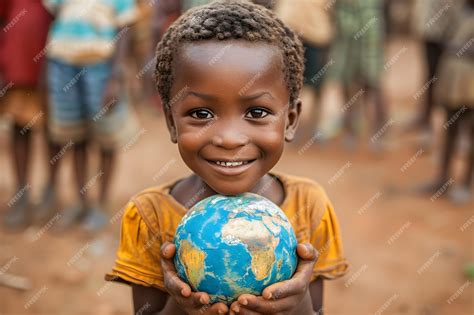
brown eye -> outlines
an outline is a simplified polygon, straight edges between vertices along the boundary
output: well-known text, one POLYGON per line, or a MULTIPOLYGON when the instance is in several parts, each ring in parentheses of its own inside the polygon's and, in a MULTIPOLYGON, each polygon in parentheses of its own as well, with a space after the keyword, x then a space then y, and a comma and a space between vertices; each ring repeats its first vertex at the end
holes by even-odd
POLYGON ((199 110, 192 111, 190 114, 191 117, 198 119, 209 119, 214 117, 212 113, 208 110, 204 109, 197 109, 199 110))
POLYGON ((248 111, 245 117, 254 119, 263 118, 269 115, 269 111, 266 110, 261 108, 255 108, 248 111))

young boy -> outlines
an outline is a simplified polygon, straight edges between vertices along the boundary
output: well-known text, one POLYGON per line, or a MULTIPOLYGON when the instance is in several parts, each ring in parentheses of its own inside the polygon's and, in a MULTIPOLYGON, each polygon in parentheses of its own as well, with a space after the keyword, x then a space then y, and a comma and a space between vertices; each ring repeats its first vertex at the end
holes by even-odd
POLYGON ((14 125, 12 135, 12 159, 15 163, 16 187, 15 192, 20 197, 14 202, 8 202, 9 209, 5 217, 5 224, 10 228, 25 228, 31 221, 32 209, 29 203, 30 187, 28 180, 30 163, 32 130, 43 126, 45 115, 43 72, 43 64, 44 58, 40 58, 40 53, 44 49, 51 18, 50 14, 43 8, 40 0, 2 0, 0 4, 0 62, 0 114, 11 115, 14 125))
POLYGON ((65 228, 82 219, 87 229, 96 230, 105 223, 105 217, 101 208, 104 204, 114 164, 117 149, 134 135, 135 129, 129 122, 129 108, 120 100, 119 85, 122 77, 125 47, 129 25, 134 22, 138 14, 134 0, 117 0, 113 1, 103 0, 86 1, 72 0, 43 0, 44 5, 56 16, 50 31, 47 53, 48 61, 48 89, 49 103, 48 134, 50 142, 50 161, 51 166, 50 183, 45 193, 44 205, 39 212, 41 219, 47 218, 57 210, 53 207, 54 189, 58 165, 63 154, 70 149, 74 154, 74 164, 79 203, 70 207, 63 213, 57 226, 65 228), (92 142, 98 142, 100 150, 100 170, 94 174, 88 173, 87 152, 91 147, 92 142), (94 205, 87 198, 87 190, 100 179, 99 205, 94 205))
POLYGON ((311 180, 270 172, 281 156, 285 141, 293 140, 300 113, 301 103, 298 99, 303 77, 303 52, 301 43, 293 32, 265 8, 248 2, 223 1, 192 9, 180 18, 165 34, 157 49, 156 80, 165 109, 165 115, 172 142, 177 143, 181 157, 194 174, 159 187, 148 189, 132 198, 125 208, 117 260, 112 272, 106 275, 107 280, 125 282, 132 286, 135 311, 144 314, 223 314, 229 312, 242 314, 296 312, 300 314, 314 314, 322 309, 323 279, 333 279, 341 276, 347 271, 347 263, 343 257, 339 226, 331 204, 323 189, 311 180), (220 303, 209 305, 209 295, 204 292, 191 292, 191 288, 177 277, 173 261, 175 246, 171 244, 178 224, 191 206, 200 200, 215 194, 233 195, 251 191, 265 197, 281 207, 294 227, 299 244, 297 250, 300 258, 296 273, 290 280, 266 287, 261 296, 243 294, 230 307, 220 303), (320 253, 316 264, 317 253, 315 247, 320 253))

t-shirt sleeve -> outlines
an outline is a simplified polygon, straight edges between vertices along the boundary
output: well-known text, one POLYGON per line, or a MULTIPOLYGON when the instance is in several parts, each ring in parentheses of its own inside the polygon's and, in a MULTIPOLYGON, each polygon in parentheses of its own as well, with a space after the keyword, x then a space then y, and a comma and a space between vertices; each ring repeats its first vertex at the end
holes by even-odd
POLYGON ((310 240, 311 244, 319 251, 319 257, 314 267, 313 273, 311 281, 315 280, 319 277, 326 279, 335 279, 341 277, 347 272, 348 264, 344 257, 343 248, 339 224, 332 205, 325 192, 321 188, 318 194, 319 201, 314 205, 321 208, 312 212, 311 221, 320 224, 315 224, 315 228, 311 228, 310 240), (322 217, 320 214, 322 211, 322 217))
POLYGON ((135 2, 135 0, 115 0, 116 18, 116 27, 124 27, 133 23, 138 19, 139 12, 138 7, 135 2))
POLYGON ((160 252, 162 243, 162 239, 159 234, 154 234, 148 227, 137 208, 137 205, 132 201, 127 204, 122 221, 120 241, 117 253, 117 258, 112 271, 105 276, 105 280, 122 282, 130 284, 131 283, 149 287, 152 286, 165 291, 161 263, 160 252))

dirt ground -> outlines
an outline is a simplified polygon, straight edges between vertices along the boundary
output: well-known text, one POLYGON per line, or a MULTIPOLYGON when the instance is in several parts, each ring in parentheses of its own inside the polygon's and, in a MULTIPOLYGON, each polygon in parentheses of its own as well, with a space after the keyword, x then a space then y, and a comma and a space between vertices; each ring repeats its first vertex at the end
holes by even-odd
MULTIPOLYGON (((387 152, 374 155, 367 146, 370 133, 362 135, 358 148, 352 152, 345 150, 338 139, 321 144, 307 139, 288 147, 276 170, 312 178, 324 186, 333 202, 341 224, 346 255, 352 267, 345 277, 325 283, 325 314, 451 314, 455 315, 474 314, 474 286, 463 274, 463 266, 474 259, 473 249, 474 215, 473 204, 461 207, 455 206, 442 196, 438 198, 414 194, 409 187, 433 178, 439 164, 439 144, 431 151, 420 147, 413 135, 406 133, 404 125, 417 109, 413 96, 424 84, 420 47, 416 43, 403 39, 396 39, 387 46, 387 59, 399 53, 399 60, 384 73, 384 88, 390 107, 390 118, 394 120, 387 131, 387 152)), ((159 184, 187 174, 188 170, 181 161, 176 147, 170 142, 164 122, 154 109, 138 106, 138 115, 143 127, 130 144, 120 155, 108 206, 110 219, 107 229, 98 235, 91 236, 75 230, 59 234, 52 229, 53 221, 48 225, 30 228, 23 232, 8 232, 0 227, 0 267, 3 272, 24 276, 31 280, 31 289, 23 291, 0 287, 0 315, 27 314, 130 314, 132 310, 130 289, 123 285, 111 284, 103 281, 103 274, 112 267, 119 237, 121 208, 133 194, 147 187, 159 184)), ((5 210, 7 203, 14 194, 11 161, 6 152, 8 143, 6 133, 3 129, 0 133, 0 209, 5 210)), ((36 200, 44 184, 46 161, 43 141, 38 135, 35 140, 33 174, 31 178, 31 191, 36 200)), ((60 175, 60 189, 63 205, 73 200, 71 181, 70 156, 65 156, 60 175)), ((337 108, 337 90, 331 87, 325 100, 326 106, 337 108)), ((436 116, 437 135, 441 134, 444 117, 438 112, 436 116)), ((462 163, 456 163, 453 186, 462 170, 462 163)))

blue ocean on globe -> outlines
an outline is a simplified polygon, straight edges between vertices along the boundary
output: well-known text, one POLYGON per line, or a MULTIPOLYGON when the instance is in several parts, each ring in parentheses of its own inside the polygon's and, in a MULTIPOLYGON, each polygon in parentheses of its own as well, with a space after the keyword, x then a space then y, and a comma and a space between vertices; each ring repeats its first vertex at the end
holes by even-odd
POLYGON ((189 283, 194 290, 209 293, 212 303, 221 302, 228 304, 237 299, 239 295, 246 293, 261 295, 264 288, 274 283, 291 278, 297 266, 297 256, 296 252, 297 242, 294 231, 285 214, 279 207, 269 200, 256 194, 246 193, 236 196, 230 196, 215 195, 198 202, 183 218, 176 231, 174 242, 176 246, 175 264, 179 277, 189 283))

